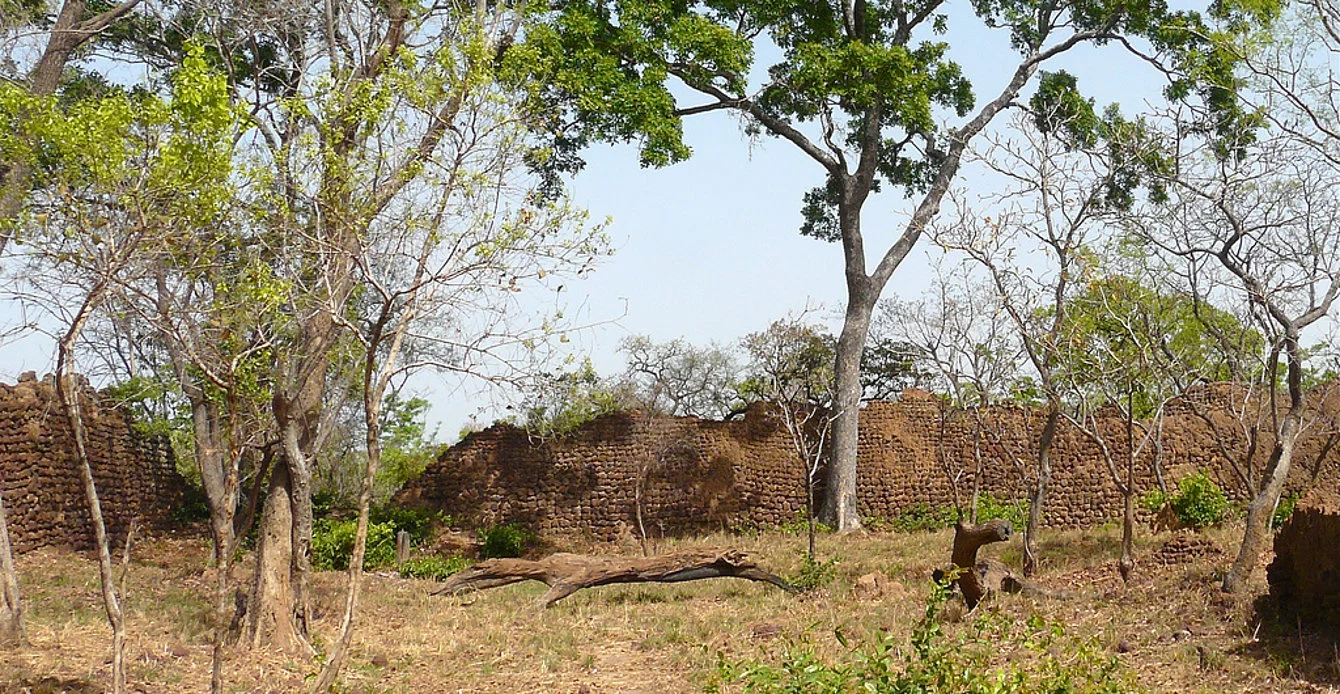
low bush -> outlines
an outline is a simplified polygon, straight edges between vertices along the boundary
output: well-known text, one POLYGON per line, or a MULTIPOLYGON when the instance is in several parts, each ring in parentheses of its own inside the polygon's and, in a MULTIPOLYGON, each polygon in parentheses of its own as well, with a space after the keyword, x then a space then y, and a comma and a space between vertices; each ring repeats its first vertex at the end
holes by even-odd
POLYGON ((496 525, 481 529, 478 533, 479 541, 478 553, 481 559, 522 557, 527 546, 534 540, 532 533, 514 523, 496 525))
MULTIPOLYGON (((805 510, 799 510, 793 518, 778 525, 778 530, 783 533, 795 536, 803 536, 808 534, 808 519, 805 510)), ((814 523, 814 527, 816 534, 823 534, 833 532, 833 528, 827 524, 821 522, 816 519, 814 523)))
POLYGON ((1282 497, 1279 502, 1271 519, 1271 528, 1277 530, 1281 528, 1287 520, 1291 517, 1295 510, 1301 493, 1294 493, 1282 497))
MULTIPOLYGON (((353 549, 357 525, 355 520, 338 520, 324 518, 314 521, 311 545, 311 566, 317 570, 344 570, 348 568, 353 549)), ((396 553, 395 539, 396 529, 391 523, 369 523, 363 569, 370 570, 394 564, 396 553)))
POLYGON ((833 558, 820 563, 813 555, 805 552, 800 569, 793 575, 786 577, 786 581, 793 587, 802 592, 809 592, 825 586, 835 578, 837 559, 833 558))
POLYGON ((470 566, 470 561, 459 555, 444 558, 436 555, 425 555, 409 559, 400 569, 400 575, 405 578, 430 579, 440 581, 470 566))
POLYGON ((995 519, 1001 519, 1009 521, 1015 529, 1022 529, 1026 523, 1030 506, 1027 501, 998 500, 989 493, 979 494, 976 517, 978 524, 995 519))
POLYGON ((1226 516, 1229 509, 1229 503, 1222 489, 1202 471, 1181 480, 1178 485, 1178 492, 1167 501, 1183 525, 1198 529, 1220 523, 1226 516))
POLYGON ((370 522, 391 524, 397 533, 402 530, 408 532, 413 543, 420 543, 431 537, 434 529, 440 525, 451 526, 451 518, 443 513, 420 508, 386 505, 374 505, 370 510, 370 522))
POLYGON ((872 694, 950 693, 959 694, 1030 694, 1036 692, 1061 692, 1119 694, 1139 689, 1127 669, 1095 641, 1067 638, 1062 628, 1034 615, 1022 623, 1001 613, 985 611, 953 637, 945 632, 939 615, 950 594, 947 584, 938 584, 928 600, 924 617, 917 622, 907 643, 885 631, 854 644, 840 631, 835 634, 847 653, 836 663, 820 658, 811 643, 804 639, 782 650, 779 661, 734 661, 719 653, 716 671, 706 690, 719 693, 725 686, 751 694, 844 694, 857 691, 872 694))
POLYGON ((957 511, 951 506, 937 506, 922 502, 918 502, 901 510, 889 524, 895 531, 908 533, 913 532, 933 531, 953 526, 957 519, 957 511))

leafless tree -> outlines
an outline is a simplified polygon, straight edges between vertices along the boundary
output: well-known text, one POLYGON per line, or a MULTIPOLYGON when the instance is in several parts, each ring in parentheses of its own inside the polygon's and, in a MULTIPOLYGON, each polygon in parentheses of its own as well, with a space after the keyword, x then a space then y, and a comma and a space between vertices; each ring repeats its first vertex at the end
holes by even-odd
POLYGON ((619 347, 628 362, 622 379, 638 408, 651 410, 672 416, 687 416, 711 419, 730 419, 743 413, 744 405, 734 387, 739 378, 738 367, 730 351, 715 345, 696 347, 682 338, 659 343, 646 336, 636 335, 625 338, 619 347))
POLYGON ((1261 371, 1266 376, 1264 392, 1259 393, 1274 435, 1264 470, 1252 466, 1245 471, 1251 494, 1242 546, 1222 585, 1226 592, 1242 592, 1268 537, 1269 524, 1295 456, 1295 447, 1306 424, 1307 395, 1304 382, 1306 353, 1302 345, 1303 331, 1326 320, 1340 288, 1340 197, 1334 163, 1308 141, 1285 132, 1265 132, 1235 156, 1215 156, 1188 134, 1182 132, 1178 176, 1169 179, 1171 204, 1139 219, 1151 242, 1197 266, 1206 289, 1243 302, 1267 343, 1261 371), (1284 384, 1277 382, 1283 366, 1284 384))
POLYGON ((959 515, 975 523, 985 469, 985 453, 993 448, 1015 464, 1020 484, 1029 485, 1029 451, 1016 443, 1033 439, 1030 432, 1011 431, 1015 426, 1032 424, 1028 416, 1019 421, 998 415, 996 409, 1007 403, 1016 402, 1021 378, 1027 378, 1018 365, 1026 358, 1015 328, 993 288, 960 271, 946 271, 940 266, 935 282, 920 300, 882 302, 874 322, 872 337, 887 337, 913 345, 935 378, 931 385, 944 395, 940 400, 940 444, 937 448, 937 460, 949 483, 959 515), (948 431, 965 418, 971 430, 972 460, 963 461, 945 450, 948 431), (960 489, 965 477, 972 481, 966 505, 960 489))

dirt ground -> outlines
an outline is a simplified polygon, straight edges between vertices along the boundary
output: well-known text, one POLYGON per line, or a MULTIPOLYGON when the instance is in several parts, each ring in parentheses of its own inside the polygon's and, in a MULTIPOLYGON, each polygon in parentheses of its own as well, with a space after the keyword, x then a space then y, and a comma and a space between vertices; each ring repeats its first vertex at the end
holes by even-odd
MULTIPOLYGON (((947 561, 952 532, 914 534, 878 533, 820 537, 819 558, 837 558, 836 577, 826 588, 798 596, 748 581, 716 579, 666 586, 628 585, 584 590, 545 611, 533 606, 544 585, 519 585, 461 597, 430 597, 434 583, 379 573, 369 579, 341 692, 452 692, 667 693, 703 691, 722 660, 768 659, 801 640, 831 658, 841 654, 836 630, 852 639, 886 630, 905 636, 925 608, 931 570, 947 561)), ((1140 539, 1137 576, 1124 586, 1116 571, 1118 529, 1058 532, 1042 537, 1043 584, 1070 594, 1045 600, 1002 595, 982 607, 1020 621, 1036 613, 1117 656, 1144 690, 1156 692, 1340 692, 1340 650, 1335 637, 1312 632, 1295 619, 1274 616, 1265 594, 1263 563, 1253 579, 1254 596, 1223 596, 1216 583, 1241 528, 1229 527, 1194 536, 1146 535, 1140 539)), ((201 536, 144 540, 133 549, 126 575, 130 690, 144 692, 199 692, 208 690, 211 646, 209 547, 201 536)), ((109 679, 109 639, 93 557, 60 550, 43 550, 18 557, 31 647, 0 653, 0 692, 100 692, 109 679)), ((306 656, 229 649, 224 669, 230 692, 285 692, 301 690, 318 666, 306 656)), ((798 571, 805 539, 783 533, 664 541, 658 550, 732 546, 752 553, 762 565, 784 575, 798 571)), ((345 576, 324 572, 315 576, 313 642, 318 650, 335 639, 345 576)), ((983 552, 1017 564, 1018 539, 983 552)), ((636 553, 635 547, 579 547, 587 551, 636 553)))

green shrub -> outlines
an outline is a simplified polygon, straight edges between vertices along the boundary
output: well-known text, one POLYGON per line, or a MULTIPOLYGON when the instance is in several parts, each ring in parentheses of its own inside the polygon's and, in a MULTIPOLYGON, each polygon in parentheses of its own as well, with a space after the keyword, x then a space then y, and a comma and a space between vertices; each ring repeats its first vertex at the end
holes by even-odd
POLYGON ((1141 508, 1151 512, 1156 513, 1162 510, 1168 502, 1168 496, 1160 489, 1154 488, 1139 499, 1138 504, 1141 508))
POLYGON ((181 502, 172 509, 172 518, 174 522, 181 524, 188 524, 209 520, 210 512, 206 496, 202 488, 193 484, 187 484, 185 488, 181 502))
POLYGON ((853 691, 874 694, 1030 694, 1036 692, 1114 694, 1138 690, 1132 676, 1113 655, 1105 653, 1096 641, 1067 638, 1059 624, 1049 624, 1035 614, 1023 623, 1009 616, 985 610, 955 638, 944 633, 939 615, 950 594, 947 584, 938 584, 928 600, 924 616, 915 626, 908 643, 885 631, 854 645, 840 630, 836 638, 848 652, 835 664, 819 657, 813 645, 804 639, 782 650, 779 661, 733 661, 719 654, 716 673, 706 690, 719 693, 725 685, 742 685, 742 691, 751 694, 846 694, 853 691))
MULTIPOLYGON (((806 513, 803 509, 798 511, 793 518, 778 525, 777 530, 788 535, 799 536, 803 536, 808 534, 808 521, 806 513)), ((816 534, 823 534, 833 532, 833 527, 821 522, 816 519, 814 523, 814 527, 816 534)))
POLYGON ((1202 471, 1181 480, 1178 486, 1178 492, 1168 502, 1182 524, 1198 529, 1218 523, 1224 519, 1229 509, 1229 503, 1222 489, 1217 485, 1202 471))
POLYGON ((439 525, 450 526, 450 517, 443 513, 420 508, 386 505, 374 505, 370 510, 370 521, 374 523, 384 523, 392 525, 396 533, 403 530, 409 533, 412 542, 419 543, 430 538, 435 527, 439 525))
POLYGON ((957 519, 957 512, 953 507, 945 506, 936 506, 922 502, 918 502, 901 510, 890 523, 895 531, 907 533, 939 530, 954 525, 957 519))
POLYGON ((835 578, 837 559, 832 558, 824 562, 817 561, 813 555, 806 553, 803 558, 801 566, 797 573, 786 578, 787 582, 793 587, 802 592, 808 592, 819 588, 829 583, 835 578))
POLYGON ((427 555, 412 558, 400 567, 400 575, 405 578, 411 578, 428 579, 440 581, 470 566, 470 561, 459 555, 446 558, 434 555, 427 555))
POLYGON ((1025 501, 998 500, 988 493, 981 493, 978 498, 976 519, 979 524, 994 519, 1001 519, 1009 521, 1016 530, 1024 527, 1029 511, 1029 503, 1025 501))
POLYGON ((479 531, 479 555, 481 559, 502 558, 512 558, 522 556, 527 546, 533 539, 532 533, 513 523, 507 524, 490 526, 479 531))
POLYGON ((1277 530, 1282 527, 1287 520, 1291 517, 1296 508, 1297 503, 1302 493, 1294 493, 1282 497, 1279 502, 1271 518, 1271 528, 1277 530))
MULTIPOLYGON (((348 568, 353 549, 357 524, 355 520, 344 521, 325 518, 314 521, 311 548, 311 563, 315 570, 344 570, 348 568)), ((390 523, 369 523, 363 569, 369 570, 394 564, 396 552, 395 542, 396 530, 390 523)))

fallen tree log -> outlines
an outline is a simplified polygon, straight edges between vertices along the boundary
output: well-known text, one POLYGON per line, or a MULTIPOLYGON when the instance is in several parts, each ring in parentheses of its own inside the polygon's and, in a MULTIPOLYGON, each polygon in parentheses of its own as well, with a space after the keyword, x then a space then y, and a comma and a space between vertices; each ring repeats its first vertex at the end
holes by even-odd
POLYGON ((551 587, 538 602, 546 608, 581 589, 610 584, 644 582, 671 583, 719 577, 729 577, 769 583, 792 593, 795 589, 781 578, 759 567, 743 552, 736 550, 703 550, 648 557, 604 557, 559 553, 537 560, 513 559, 496 559, 480 562, 450 577, 433 595, 458 594, 498 587, 529 580, 540 581, 551 587))

